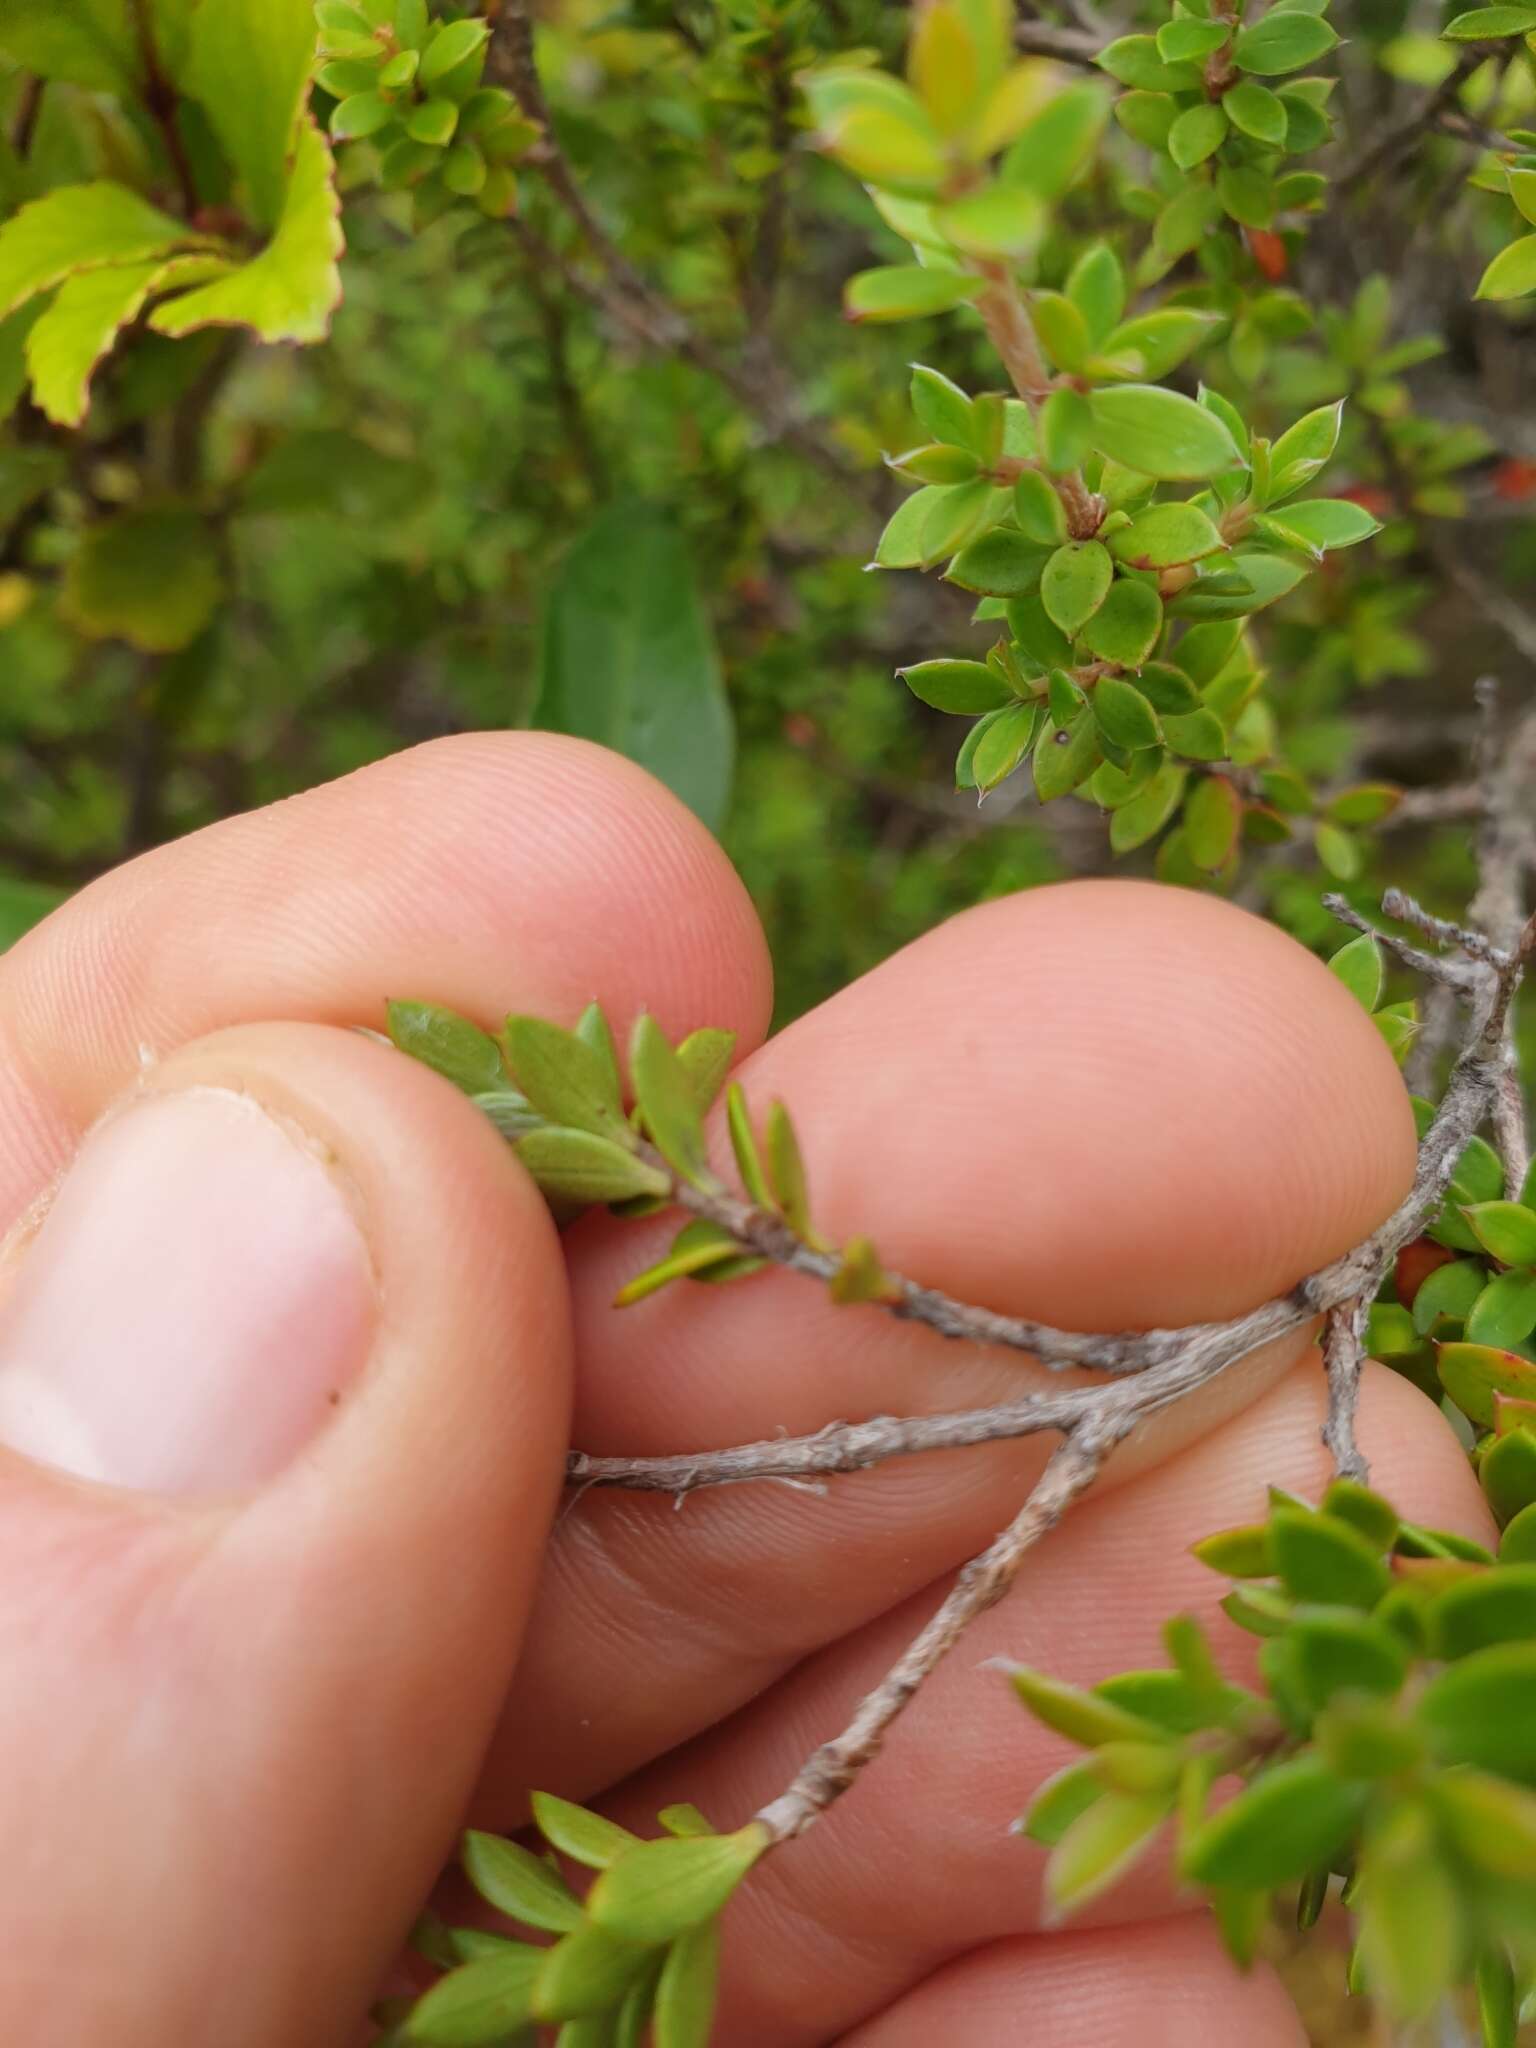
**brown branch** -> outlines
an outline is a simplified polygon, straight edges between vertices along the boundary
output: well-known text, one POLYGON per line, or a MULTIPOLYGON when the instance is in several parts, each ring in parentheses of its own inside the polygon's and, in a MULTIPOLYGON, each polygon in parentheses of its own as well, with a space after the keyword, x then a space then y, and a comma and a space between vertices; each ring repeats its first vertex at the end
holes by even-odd
POLYGON ((799 412, 775 363, 764 373, 761 337, 751 369, 729 358, 629 261, 590 206, 555 136, 535 59, 532 21, 526 0, 507 0, 492 31, 487 60, 487 74, 511 91, 524 114, 541 128, 542 136, 523 160, 542 177, 552 196, 575 224, 604 275, 600 285, 584 286, 559 259, 552 259, 575 288, 654 349, 683 356, 722 385, 759 424, 767 440, 790 446, 843 486, 873 502, 864 478, 847 466, 830 443, 799 412))
POLYGON ((1105 39, 1084 29, 1055 25, 1032 19, 1020 19, 1016 24, 1014 38, 1016 48, 1026 55, 1035 55, 1097 71, 1096 58, 1105 44, 1105 39))
MULTIPOLYGON (((976 305, 985 327, 1017 391, 1036 419, 1054 386, 1025 303, 1005 265, 993 261, 980 266, 989 286, 976 305)), ((1066 511, 1069 529, 1074 538, 1090 538, 1097 532, 1105 514, 1105 501, 1088 490, 1079 472, 1049 477, 1066 511)))
POLYGON ((1365 1352, 1365 1327, 1371 1296, 1363 1293, 1329 1311, 1325 1321, 1322 1348, 1328 1391, 1328 1408, 1321 1434, 1339 1476, 1366 1483, 1370 1467, 1357 1444, 1354 1425, 1365 1352))
POLYGON ((1486 47, 1474 46, 1459 52, 1454 69, 1395 124, 1383 130, 1361 153, 1339 171, 1333 182, 1336 193, 1346 193, 1381 169, 1385 169, 1416 142, 1421 135, 1436 127, 1443 113, 1452 105, 1464 84, 1486 59, 1486 47))

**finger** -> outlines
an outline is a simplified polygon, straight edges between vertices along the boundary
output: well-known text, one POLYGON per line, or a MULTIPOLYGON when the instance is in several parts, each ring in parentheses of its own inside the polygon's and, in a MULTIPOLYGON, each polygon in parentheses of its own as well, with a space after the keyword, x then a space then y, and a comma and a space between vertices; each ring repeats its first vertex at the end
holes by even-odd
POLYGON ((80 1131, 146 1060, 229 1023, 278 1019, 379 1026, 389 997, 433 999, 493 1024, 509 1009, 530 1008, 569 1022, 593 996, 604 1001, 619 1031, 644 1007, 676 1034, 705 1023, 738 1030, 747 1049, 765 1029, 770 983, 762 934, 742 886, 704 827, 649 775, 605 750, 554 735, 463 736, 428 744, 285 803, 214 827, 138 860, 87 889, 0 961, 0 1224, 12 1220, 67 1160, 80 1131))
POLYGON ((542 1203, 479 1114, 424 1069, 349 1032, 280 1024, 221 1033, 170 1057, 89 1136, 43 1217, 8 1252, 0 1333, 0 1750, 11 1761, 0 1894, 0 2034, 55 2048, 102 2042, 217 2041, 221 2048, 332 2048, 349 2035, 451 1840, 509 1675, 557 1487, 568 1418, 568 1307, 558 1246, 542 1203))
MULTIPOLYGON (((889 1262, 975 1302, 1096 1330, 1228 1315, 1260 1302, 1364 1236, 1408 1186, 1413 1128, 1400 1078, 1369 1020, 1333 975, 1276 929, 1195 893, 1108 882, 1037 891, 974 911, 921 941, 764 1047, 741 1075, 754 1104, 784 1095, 803 1138, 817 1218, 834 1238, 867 1230, 889 1262)), ((826 1501, 761 1486, 694 1496, 679 1514, 663 1499, 586 1493, 561 1519, 516 1694, 486 1784, 484 1810, 493 1825, 514 1820, 527 1779, 577 1793, 602 1785, 747 1701, 799 1657, 900 1601, 979 1548, 1010 1517, 1044 1452, 1032 1442, 905 1462, 834 1483, 826 1501)), ((573 1244, 580 1357, 576 1442, 592 1452, 668 1453, 813 1431, 833 1419, 983 1406, 1046 1380, 1019 1357, 956 1345, 872 1307, 839 1308, 799 1276, 774 1273, 726 1289, 683 1284, 627 1312, 609 1307, 617 1286, 664 1243, 667 1231, 594 1221, 573 1244)), ((1306 1341, 1298 1334, 1169 1414, 1115 1462, 1116 1480, 1199 1434, 1271 1382, 1306 1341)))
MULTIPOLYGON (((1188 1554, 1196 1536, 1261 1515, 1271 1481, 1315 1498, 1329 1471, 1318 1434, 1325 1399, 1314 1359, 1226 1427, 1115 1493, 1085 1502, 1037 1550, 1010 1599, 974 1624, 895 1728, 885 1751, 843 1801, 802 1838, 763 1863, 730 1909, 722 2029, 735 2048, 807 2048, 883 2007, 962 1948, 1038 1930, 1044 1852, 1009 1832, 1039 1782, 1079 1752, 1028 1718, 999 1676, 977 1668, 993 1656, 1022 1661, 1083 1685, 1122 1669, 1164 1665, 1160 1624, 1180 1610, 1200 1615, 1227 1670, 1251 1681, 1255 1643, 1218 1612, 1227 1585, 1188 1554)), ((611 1803, 618 1819, 652 1832, 659 1808, 686 1798, 724 1827, 744 1819, 783 1789, 819 1742, 837 1733, 933 1611, 945 1588, 940 1586, 812 1660, 728 1724, 644 1774, 611 1803)), ((1487 1539, 1487 1512, 1459 1444, 1437 1410, 1408 1383, 1379 1367, 1367 1378, 1360 1433, 1379 1485, 1410 1514, 1487 1539)), ((1152 1857, 1084 1913, 1090 1923, 1167 1912, 1174 1901, 1164 1861, 1152 1857)))
POLYGON ((1091 1931, 998 1942, 941 1969, 884 2014, 845 2037, 844 2048, 928 2048, 941 2039, 953 2048, 1014 2048, 1026 2020, 1028 2037, 1058 2048, 1227 2048, 1238 2040, 1247 2048, 1305 2048, 1305 2035, 1280 1983, 1267 1968, 1240 1975, 1221 1949, 1214 1926, 1202 1916, 1186 1914, 1107 1933, 1091 1931))

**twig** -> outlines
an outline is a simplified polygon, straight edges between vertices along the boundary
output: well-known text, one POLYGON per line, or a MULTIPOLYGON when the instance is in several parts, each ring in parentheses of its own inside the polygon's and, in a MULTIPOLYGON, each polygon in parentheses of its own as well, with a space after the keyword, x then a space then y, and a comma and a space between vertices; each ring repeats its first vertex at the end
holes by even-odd
POLYGON ((1023 54, 1040 56, 1095 70, 1097 54, 1105 45, 1105 36, 1092 34, 1085 28, 1074 28, 1050 24, 1031 19, 1019 19, 1015 29, 1015 45, 1023 54))
POLYGON ((881 1750, 890 1727, 971 1623, 1009 1591, 1027 1554, 1094 1479, 1116 1438, 1092 1436, 1085 1430, 1068 1438, 1053 1456, 1017 1517, 988 1549, 964 1567, 942 1605, 881 1682, 860 1703, 844 1732, 815 1751, 787 1789, 755 1815, 776 1846, 804 1832, 852 1783, 881 1750))
MULTIPOLYGON (((1529 806, 1536 767, 1536 713, 1528 712, 1512 736, 1501 735, 1498 716, 1499 690, 1495 678, 1483 677, 1475 687, 1482 721, 1475 759, 1483 806, 1477 841, 1479 884, 1468 915, 1505 947, 1515 945, 1524 915, 1526 876, 1536 854, 1529 806)), ((1503 1034, 1501 1072, 1491 1112, 1494 1142, 1504 1164, 1507 1197, 1518 1200, 1531 1162, 1526 1112, 1513 1036, 1512 1014, 1503 1034)))
POLYGON ((1354 1425, 1364 1359, 1365 1327, 1371 1297, 1364 1293, 1328 1311, 1321 1345, 1328 1387, 1328 1406, 1321 1439, 1333 1458, 1338 1475, 1364 1483, 1369 1477, 1369 1466, 1356 1441, 1354 1425))
POLYGON ((682 355, 721 384, 758 421, 768 441, 783 441, 860 497, 871 497, 864 479, 844 463, 832 445, 799 413, 776 366, 765 376, 760 341, 752 370, 726 356, 630 262, 594 213, 557 141, 535 61, 532 21, 526 0, 506 0, 492 33, 487 62, 488 73, 512 92, 524 114, 543 131, 524 161, 538 171, 554 198, 575 224, 603 272, 603 283, 589 288, 567 271, 571 284, 655 349, 682 355))
MULTIPOLYGON (((1019 396, 1036 417, 1053 388, 1053 380, 1042 356, 1030 314, 1005 264, 989 261, 979 267, 989 280, 987 290, 977 302, 977 310, 1019 396)), ((1075 538, 1091 538, 1104 518, 1105 501, 1089 491, 1077 470, 1050 479, 1066 511, 1069 530, 1075 538)))

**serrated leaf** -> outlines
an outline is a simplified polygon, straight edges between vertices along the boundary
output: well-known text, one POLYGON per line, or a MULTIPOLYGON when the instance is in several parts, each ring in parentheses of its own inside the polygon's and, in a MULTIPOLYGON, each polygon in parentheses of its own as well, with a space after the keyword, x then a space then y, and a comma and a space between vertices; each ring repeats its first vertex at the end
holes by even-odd
POLYGON ((330 148, 307 116, 301 121, 281 213, 271 240, 257 256, 220 279, 162 302, 150 315, 150 327, 175 338, 207 326, 248 326, 264 341, 314 342, 326 338, 332 314, 341 297, 339 203, 330 148))
POLYGON ((583 1923, 582 1907, 550 1865, 519 1844, 488 1833, 470 1831, 465 1835, 461 1858, 465 1872, 479 1895, 504 1915, 525 1925, 557 1933, 569 1932, 583 1923))
POLYGON ((307 93, 316 45, 315 16, 309 0, 221 0, 219 5, 200 5, 192 15, 184 73, 186 91, 201 104, 247 194, 250 217, 257 226, 271 231, 288 218, 290 170, 295 179, 301 170, 295 155, 295 132, 307 93))
POLYGON ((638 1843, 614 1860, 596 1881, 585 1903, 593 1925, 622 1940, 654 1944, 666 1942, 715 1918, 770 1842, 762 1823, 753 1822, 729 1835, 688 1838, 673 1837, 638 1843))
POLYGON ((631 1078, 638 1104, 650 1138, 680 1177, 698 1187, 708 1178, 701 1110, 696 1092, 670 1043, 651 1016, 643 1012, 636 1020, 631 1036, 629 1060, 631 1078))
POLYGON ((51 305, 31 325, 26 338, 26 356, 34 403, 55 425, 76 426, 84 418, 91 375, 109 350, 120 329, 136 318, 163 266, 156 262, 104 266, 68 277, 60 287, 51 305))
POLYGON ((0 316, 8 315, 28 300, 73 275, 109 265, 143 262, 179 247, 211 246, 208 239, 151 205, 120 184, 100 182, 59 187, 22 208, 0 227, 0 316))
POLYGON ((493 1038, 473 1023, 445 1006, 399 1000, 388 1003, 386 1028, 391 1042, 402 1052, 423 1063, 471 1096, 498 1091, 506 1087, 500 1052, 493 1038))

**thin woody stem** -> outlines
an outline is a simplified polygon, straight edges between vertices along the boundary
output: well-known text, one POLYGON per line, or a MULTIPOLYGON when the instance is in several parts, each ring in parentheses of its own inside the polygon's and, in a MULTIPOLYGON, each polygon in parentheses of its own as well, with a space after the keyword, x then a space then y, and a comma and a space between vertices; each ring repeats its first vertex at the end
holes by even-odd
MULTIPOLYGON (((1005 265, 993 261, 980 266, 989 286, 977 302, 977 310, 1018 394, 1036 419, 1054 386, 1025 303, 1005 265)), ((1069 530, 1074 538, 1087 539, 1097 532, 1105 512, 1104 501, 1089 491, 1077 470, 1050 479, 1066 511, 1069 530)))

